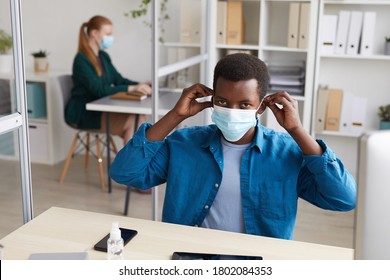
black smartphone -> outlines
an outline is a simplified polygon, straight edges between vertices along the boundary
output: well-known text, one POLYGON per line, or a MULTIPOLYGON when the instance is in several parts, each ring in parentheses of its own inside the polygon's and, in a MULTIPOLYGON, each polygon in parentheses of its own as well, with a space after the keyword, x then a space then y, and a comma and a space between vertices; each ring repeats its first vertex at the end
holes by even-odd
MULTIPOLYGON (((125 245, 138 233, 136 230, 124 228, 120 228, 121 232, 121 235, 124 241, 124 245, 125 245)), ((108 252, 107 251, 107 241, 109 238, 110 234, 107 234, 107 235, 94 245, 94 249, 98 251, 108 252)))
POLYGON ((172 256, 172 260, 263 260, 262 256, 254 256, 240 255, 218 254, 205 253, 183 252, 174 252, 172 256))

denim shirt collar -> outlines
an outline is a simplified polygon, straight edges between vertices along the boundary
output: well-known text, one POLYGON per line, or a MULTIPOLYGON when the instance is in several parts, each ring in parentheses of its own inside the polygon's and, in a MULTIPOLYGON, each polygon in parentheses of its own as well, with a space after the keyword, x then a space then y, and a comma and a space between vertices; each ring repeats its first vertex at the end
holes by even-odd
POLYGON ((221 131, 219 130, 215 124, 213 124, 209 126, 210 130, 211 130, 204 142, 200 147, 207 148, 214 146, 218 147, 220 144, 220 138, 222 135, 221 131))

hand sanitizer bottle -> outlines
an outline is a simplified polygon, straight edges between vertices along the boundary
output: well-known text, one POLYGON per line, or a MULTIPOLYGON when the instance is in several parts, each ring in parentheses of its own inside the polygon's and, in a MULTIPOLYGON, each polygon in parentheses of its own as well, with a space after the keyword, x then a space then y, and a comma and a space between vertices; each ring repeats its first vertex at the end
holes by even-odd
POLYGON ((118 222, 114 222, 113 221, 109 239, 107 241, 107 246, 108 260, 123 260, 124 241, 121 236, 121 232, 119 228, 119 224, 118 222))

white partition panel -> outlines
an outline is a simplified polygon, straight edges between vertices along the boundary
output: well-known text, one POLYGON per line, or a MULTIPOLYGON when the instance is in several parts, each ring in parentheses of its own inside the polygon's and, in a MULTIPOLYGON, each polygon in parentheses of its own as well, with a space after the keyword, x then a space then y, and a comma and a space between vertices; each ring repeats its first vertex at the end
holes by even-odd
POLYGON ((21 178, 23 218, 25 223, 30 221, 33 217, 31 178, 30 151, 29 146, 28 124, 26 100, 26 85, 24 59, 22 25, 21 4, 21 0, 10 0, 11 26, 12 32, 13 48, 14 82, 15 92, 16 106, 11 106, 10 113, 0 117, 0 134, 13 133, 17 132, 18 134, 21 178))
MULTIPOLYGON (((194 65, 200 64, 203 66, 201 71, 204 76, 200 78, 202 82, 208 81, 206 76, 207 72, 206 62, 208 62, 209 54, 208 55, 209 43, 208 45, 209 37, 208 26, 210 22, 210 1, 200 0, 202 15, 201 15, 204 20, 205 24, 202 24, 201 37, 201 54, 161 67, 159 65, 159 40, 160 36, 159 31, 159 20, 160 0, 153 0, 152 3, 152 82, 153 86, 152 101, 152 115, 153 123, 158 122, 158 110, 159 90, 158 86, 160 78, 194 65)), ((153 219, 158 221, 158 215, 157 211, 158 207, 158 189, 154 187, 152 192, 153 200, 153 219)))

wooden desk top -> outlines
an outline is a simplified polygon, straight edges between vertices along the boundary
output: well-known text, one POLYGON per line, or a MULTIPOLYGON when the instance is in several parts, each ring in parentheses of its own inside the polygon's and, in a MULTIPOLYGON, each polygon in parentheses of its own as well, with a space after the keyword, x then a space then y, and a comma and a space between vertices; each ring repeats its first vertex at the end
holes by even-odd
POLYGON ((4 259, 27 259, 33 253, 68 252, 78 252, 87 251, 90 259, 106 259, 106 254, 93 250, 93 245, 109 232, 113 221, 119 221, 120 227, 135 229, 139 232, 125 247, 125 259, 151 260, 169 260, 174 251, 182 251, 227 254, 254 255, 261 255, 266 260, 287 259, 334 259, 338 260, 345 259, 353 260, 353 249, 344 248, 294 241, 271 238, 199 228, 125 217, 53 207, 35 218, 15 231, 3 238, 0 242, 4 247, 4 259))

